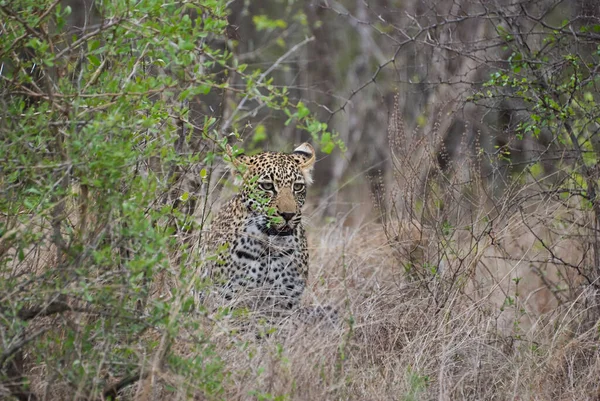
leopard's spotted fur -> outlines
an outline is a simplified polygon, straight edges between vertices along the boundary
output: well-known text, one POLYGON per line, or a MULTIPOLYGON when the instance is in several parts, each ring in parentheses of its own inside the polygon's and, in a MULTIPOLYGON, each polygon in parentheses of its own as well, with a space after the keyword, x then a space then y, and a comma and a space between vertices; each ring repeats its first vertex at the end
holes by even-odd
POLYGON ((237 171, 242 171, 242 185, 239 193, 223 206, 212 222, 207 239, 209 253, 219 255, 216 260, 209 262, 206 270, 220 289, 219 293, 228 301, 240 301, 254 309, 267 307, 282 310, 292 309, 297 306, 305 288, 308 274, 308 255, 306 235, 301 221, 307 186, 311 183, 311 173, 315 159, 315 152, 311 145, 304 143, 290 153, 267 152, 252 156, 240 155, 233 160, 237 171))

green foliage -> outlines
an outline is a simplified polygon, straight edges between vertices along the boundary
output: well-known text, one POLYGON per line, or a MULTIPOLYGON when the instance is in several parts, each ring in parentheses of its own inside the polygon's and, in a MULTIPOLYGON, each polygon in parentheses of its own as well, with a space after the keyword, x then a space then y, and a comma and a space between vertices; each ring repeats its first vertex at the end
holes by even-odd
POLYGON ((334 150, 336 146, 342 151, 346 150, 343 141, 339 139, 337 134, 333 134, 328 131, 328 124, 319 121, 310 115, 310 111, 304 104, 303 102, 298 102, 296 106, 296 111, 292 112, 289 108, 283 109, 288 118, 284 125, 289 125, 292 121, 297 120, 297 128, 308 132, 315 142, 319 143, 322 151, 328 154, 334 150))
MULTIPOLYGON (((587 37, 578 46, 574 46, 565 30, 569 32, 576 28, 576 21, 563 21, 562 27, 554 30, 546 29, 542 42, 537 48, 525 45, 522 40, 517 40, 502 26, 497 27, 499 35, 506 41, 506 50, 513 50, 507 61, 507 67, 493 72, 481 91, 471 98, 475 101, 484 102, 490 99, 511 99, 519 101, 528 114, 517 124, 516 135, 520 139, 530 136, 537 140, 542 133, 552 138, 556 146, 567 150, 575 157, 567 157, 561 167, 569 173, 569 179, 561 181, 558 191, 566 190, 582 196, 592 203, 597 203, 596 197, 599 181, 594 169, 600 159, 597 135, 600 118, 597 90, 600 78, 594 71, 600 62, 600 44, 596 37, 587 37)), ((531 161, 531 174, 537 179, 541 178, 541 166, 537 158, 531 161)), ((511 160, 511 153, 500 148, 498 157, 509 164, 511 160)), ((577 28, 580 32, 594 32, 597 25, 584 25, 577 28)))
MULTIPOLYGON (((92 400, 108 396, 111 384, 141 375, 154 362, 188 382, 190 394, 201 393, 205 399, 219 397, 227 376, 208 339, 192 341, 184 354, 171 346, 185 333, 200 338, 203 331, 197 320, 181 316, 193 310, 191 291, 203 259, 184 238, 190 232, 203 232, 190 216, 198 195, 183 186, 187 173, 197 167, 200 180, 208 183, 211 163, 222 154, 229 139, 219 132, 219 114, 192 115, 190 103, 207 101, 230 90, 228 77, 235 75, 244 82, 243 90, 235 90, 237 100, 257 101, 273 112, 284 113, 328 152, 342 145, 300 100, 292 105, 285 87, 279 88, 262 72, 237 63, 228 45, 226 0, 169 2, 154 0, 133 3, 122 0, 96 2, 85 29, 73 27, 73 10, 53 0, 0 1, 3 24, 0 46, 1 79, 0 148, 0 329, 2 334, 0 382, 14 382, 23 392, 29 385, 24 371, 11 373, 9 366, 26 352, 34 357, 27 370, 42 362, 49 375, 76 388, 92 400)), ((256 16, 254 22, 258 29, 286 28, 285 21, 256 16)), ((267 139, 265 127, 259 124, 253 140, 255 145, 267 139)), ((241 119, 230 121, 236 137, 241 119)))
POLYGON ((255 15, 252 19, 258 31, 281 29, 287 28, 287 24, 284 20, 280 19, 271 19, 265 15, 255 15))

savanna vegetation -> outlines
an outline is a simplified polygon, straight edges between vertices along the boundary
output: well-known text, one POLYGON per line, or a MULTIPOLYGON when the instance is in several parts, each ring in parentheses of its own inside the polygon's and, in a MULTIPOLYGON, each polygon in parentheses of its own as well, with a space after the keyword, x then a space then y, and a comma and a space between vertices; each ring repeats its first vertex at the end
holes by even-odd
POLYGON ((600 91, 600 8, 595 0, 310 0, 177 0, 0 0, 0 398, 11 400, 432 400, 600 400, 600 91), (334 305, 341 317, 337 323, 256 322, 256 327, 239 329, 234 323, 253 311, 205 307, 197 303, 193 292, 208 284, 200 273, 209 256, 201 248, 213 213, 234 188, 226 162, 233 153, 291 149, 308 140, 319 153, 304 219, 310 237, 311 267, 304 303, 334 305))

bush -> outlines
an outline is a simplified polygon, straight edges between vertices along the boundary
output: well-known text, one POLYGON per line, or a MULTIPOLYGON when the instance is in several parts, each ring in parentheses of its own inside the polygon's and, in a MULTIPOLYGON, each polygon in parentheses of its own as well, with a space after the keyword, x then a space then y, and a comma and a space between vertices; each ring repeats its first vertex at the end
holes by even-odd
MULTIPOLYGON (((260 104, 283 115, 330 148, 335 137, 313 118, 302 102, 293 103, 286 97, 286 89, 272 86, 267 71, 249 70, 231 57, 226 1, 167 3, 153 0, 133 3, 119 0, 93 3, 91 10, 71 9, 64 1, 0 1, 3 25, 0 43, 1 80, 0 143, 0 292, 2 344, 0 383, 14 396, 22 399, 44 387, 55 398, 67 398, 67 393, 76 392, 74 398, 97 399, 114 398, 121 389, 164 369, 181 377, 194 376, 187 386, 211 398, 222 393, 223 368, 209 341, 201 337, 198 320, 184 319, 193 304, 191 293, 202 258, 197 249, 208 209, 204 208, 212 164, 225 146, 229 129, 236 135, 241 119, 233 117, 246 101, 260 104), (217 103, 227 89, 236 94, 238 104, 227 121, 218 121, 217 103), (189 337, 184 353, 171 347, 185 332, 189 337), (228 87, 232 74, 245 83, 242 89, 228 87)), ((177 387, 176 392, 186 394, 186 387, 177 387)))

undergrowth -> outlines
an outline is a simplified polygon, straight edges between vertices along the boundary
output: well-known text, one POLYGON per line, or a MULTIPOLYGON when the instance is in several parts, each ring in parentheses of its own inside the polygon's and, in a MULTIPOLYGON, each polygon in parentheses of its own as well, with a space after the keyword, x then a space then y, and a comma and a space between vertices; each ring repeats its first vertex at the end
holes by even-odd
MULTIPOLYGON (((520 53, 502 74, 492 74, 485 87, 490 95, 478 93, 470 102, 520 92, 538 114, 516 127, 520 136, 549 131, 568 154, 547 171, 542 168, 550 147, 525 167, 508 169, 510 147, 491 150, 471 134, 461 137, 461 154, 450 157, 434 115, 428 131, 405 131, 396 101, 388 133, 390 169, 372 178, 373 202, 356 207, 368 212, 351 221, 344 210, 324 218, 317 210, 307 218, 311 254, 309 283, 303 302, 336 306, 339 323, 256 322, 242 329, 232 324, 237 318, 252 319, 252 312, 196 306, 192 290, 208 284, 201 280, 205 256, 201 249, 220 176, 218 164, 228 143, 236 142, 250 113, 240 117, 245 102, 278 115, 311 138, 326 153, 343 146, 326 124, 313 117, 309 108, 267 77, 275 64, 264 72, 237 62, 229 48, 227 1, 139 2, 97 2, 82 26, 72 24, 71 9, 58 1, 0 1, 3 22, 0 46, 0 266, 0 398, 27 400, 189 400, 315 400, 596 399, 600 398, 599 307, 598 175, 596 151, 592 145, 597 107, 590 91, 598 74, 578 70, 582 59, 561 57, 555 82, 532 86, 546 78, 520 53), (224 123, 211 115, 227 94, 224 123), (516 80, 531 68, 529 80, 516 80), (573 100, 586 100, 576 108, 573 100)), ((310 36, 289 51, 315 40, 310 36)), ((506 45, 517 43, 507 34, 506 45)))

